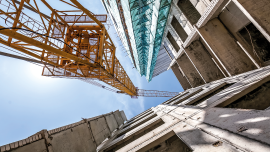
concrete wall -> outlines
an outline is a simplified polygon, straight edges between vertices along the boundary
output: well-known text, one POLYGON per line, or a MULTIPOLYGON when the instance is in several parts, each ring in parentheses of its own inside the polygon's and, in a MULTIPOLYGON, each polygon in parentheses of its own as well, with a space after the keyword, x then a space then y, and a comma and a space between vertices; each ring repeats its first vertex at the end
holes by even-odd
POLYGON ((125 111, 120 111, 122 117, 124 121, 127 121, 128 120, 124 112, 125 111))
POLYGON ((95 152, 96 148, 96 143, 94 139, 93 135, 89 129, 87 123, 85 123, 74 127, 60 132, 55 134, 52 134, 51 137, 52 137, 51 142, 53 149, 54 152, 73 152, 75 149, 75 151, 86 152, 95 152))
POLYGON ((177 78, 181 85, 184 90, 186 90, 190 88, 191 88, 191 87, 185 76, 182 75, 177 64, 174 64, 171 68, 177 78))
POLYGON ((98 145, 102 143, 102 141, 103 141, 108 137, 109 137, 111 133, 106 120, 104 117, 103 117, 96 119, 89 122, 90 123, 90 127, 92 132, 95 139, 95 141, 97 144, 98 145))
POLYGON ((118 124, 118 126, 119 126, 124 123, 124 119, 123 119, 121 114, 119 110, 118 109, 115 113, 114 111, 114 115, 116 120, 118 124))
POLYGON ((199 30, 201 34, 206 41, 224 65, 228 71, 231 75, 235 75, 246 72, 251 70, 256 69, 256 67, 252 61, 240 47, 230 33, 224 26, 220 21, 219 19, 215 18, 207 23, 205 26, 200 29, 199 30))
POLYGON ((110 132, 112 132, 118 127, 119 127, 116 120, 114 115, 106 115, 105 118, 108 123, 107 123, 110 129, 110 132))
MULTIPOLYGON (((138 151, 138 152, 185 151, 203 152, 222 151, 244 152, 253 151, 267 152, 270 151, 270 143, 269 139, 270 133, 269 121, 270 117, 270 110, 240 109, 245 106, 234 108, 217 108, 216 106, 222 105, 225 106, 238 100, 241 96, 250 96, 250 93, 254 95, 253 89, 255 92, 256 104, 248 108, 254 108, 261 103, 267 105, 266 98, 270 98, 265 94, 269 94, 270 70, 270 66, 247 72, 239 75, 218 80, 214 82, 205 84, 195 88, 189 89, 170 99, 166 104, 161 104, 153 108, 152 111, 156 116, 137 126, 131 130, 125 132, 126 128, 122 128, 109 140, 105 141, 104 145, 99 150, 99 152, 108 151, 126 152, 127 151, 133 152, 138 151), (203 99, 201 103, 196 106, 188 104, 198 100, 203 99)), ((143 120, 145 118, 136 117, 143 120)), ((145 115, 145 113, 140 115, 145 115)))
POLYGON ((23 146, 23 147, 11 150, 11 152, 45 152, 47 151, 47 147, 45 145, 45 139, 44 139, 37 141, 27 145, 23 146))
POLYGON ((186 54, 184 54, 180 56, 177 60, 178 64, 184 73, 190 83, 193 87, 196 87, 205 83, 204 82, 203 80, 193 65, 189 59, 186 54))
POLYGON ((87 119, 83 119, 82 121, 62 127, 48 131, 47 130, 43 130, 23 140, 6 145, 0 147, 0 152, 5 152, 9 151, 16 152, 76 152, 96 152, 97 148, 105 139, 110 138, 112 134, 116 129, 120 127, 126 119, 125 115, 123 111, 116 111, 114 112, 87 119))
POLYGON ((198 40, 197 40, 193 42, 186 48, 185 47, 185 51, 198 70, 201 74, 205 81, 208 82, 214 81, 225 77, 223 75, 222 73, 213 61, 211 56, 200 41, 198 40))

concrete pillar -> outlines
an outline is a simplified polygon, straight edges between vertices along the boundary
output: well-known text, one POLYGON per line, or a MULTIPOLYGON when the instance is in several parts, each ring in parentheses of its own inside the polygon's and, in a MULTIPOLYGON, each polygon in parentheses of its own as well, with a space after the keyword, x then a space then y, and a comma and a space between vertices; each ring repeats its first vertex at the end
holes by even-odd
POLYGON ((199 86, 203 84, 205 84, 202 78, 198 72, 189 59, 185 53, 184 54, 180 56, 177 60, 178 64, 182 70, 185 74, 185 75, 192 86, 195 87, 199 86))
POLYGON ((171 68, 178 80, 184 90, 186 90, 190 88, 191 88, 191 86, 187 80, 185 76, 184 77, 182 73, 181 73, 177 64, 174 64, 171 68))
POLYGON ((203 45, 199 40, 197 40, 193 42, 186 48, 185 47, 185 51, 192 61, 198 70, 201 74, 205 81, 208 82, 214 81, 225 77, 213 61, 211 56, 203 45))
POLYGON ((198 29, 202 37, 208 44, 211 49, 216 55, 231 75, 235 75, 255 69, 256 69, 256 67, 246 54, 237 43, 236 41, 229 32, 220 21, 219 19, 215 18, 207 23, 204 27, 198 29))
POLYGON ((202 44, 203 44, 205 48, 212 57, 213 62, 215 63, 224 76, 225 77, 231 76, 226 72, 226 70, 224 66, 220 61, 215 54, 211 49, 210 47, 209 49, 209 45, 200 37, 199 39, 202 44))
POLYGON ((270 14, 270 1, 268 0, 232 0, 247 17, 256 27, 265 37, 270 43, 270 14))
POLYGON ((177 4, 177 5, 186 17, 189 22, 193 25, 197 23, 197 22, 200 18, 201 16, 200 14, 190 1, 191 0, 179 0, 177 4))

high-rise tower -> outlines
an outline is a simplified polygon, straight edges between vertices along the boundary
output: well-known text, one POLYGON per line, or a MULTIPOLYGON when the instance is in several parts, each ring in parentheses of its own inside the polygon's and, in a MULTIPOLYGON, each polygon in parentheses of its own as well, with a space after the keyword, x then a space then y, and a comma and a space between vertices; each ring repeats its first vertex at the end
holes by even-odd
MULTIPOLYGON (((162 43, 164 38, 164 32, 167 22, 167 20, 171 6, 171 0, 102 0, 104 6, 108 13, 111 17, 116 30, 122 42, 124 47, 132 61, 135 67, 142 76, 146 76, 146 78, 149 82, 154 77, 167 70, 171 61, 170 57, 166 54, 170 52, 170 51, 167 45, 162 43), (163 48, 167 46, 167 50, 163 48)), ((172 56, 172 53, 169 54, 172 56)))

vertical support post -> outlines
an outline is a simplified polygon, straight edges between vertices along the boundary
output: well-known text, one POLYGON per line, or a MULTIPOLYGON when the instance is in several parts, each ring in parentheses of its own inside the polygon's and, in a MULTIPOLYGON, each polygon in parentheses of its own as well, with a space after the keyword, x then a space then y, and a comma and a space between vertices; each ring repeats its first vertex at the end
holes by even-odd
POLYGON ((100 61, 98 61, 102 67, 102 59, 104 51, 104 47, 105 33, 105 29, 103 26, 102 31, 100 38, 99 50, 98 59, 100 61))
MULTIPOLYGON (((17 14, 13 24, 13 28, 17 27, 17 25, 21 12, 24 5, 24 0, 21 0, 19 7, 17 11, 17 14)), ((8 44, 11 44, 12 38, 13 37, 9 37, 8 40, 8 44)))
POLYGON ((260 67, 257 63, 247 51, 239 42, 238 40, 237 43, 247 55, 250 59, 255 65, 259 70, 260 67))
POLYGON ((216 66, 217 66, 224 76, 225 77, 227 77, 223 71, 219 66, 214 59, 213 57, 212 59, 216 66))
POLYGON ((193 89, 193 86, 188 79, 181 68, 177 61, 176 62, 177 64, 179 69, 188 82, 193 89))
POLYGON ((164 48, 171 60, 173 60, 171 56, 165 46, 163 45, 164 48))
POLYGON ((182 47, 189 60, 190 60, 192 64, 201 77, 205 83, 207 83, 203 77, 200 72, 195 65, 189 56, 186 52, 184 46, 183 48, 183 44, 181 47, 182 47))
POLYGON ((113 47, 112 54, 112 61, 111 65, 112 63, 111 70, 111 74, 114 75, 115 61, 116 47, 115 46, 111 46, 113 47))
MULTIPOLYGON (((49 25, 47 32, 47 34, 45 35, 49 36, 52 24, 53 20, 54 13, 52 12, 49 25)), ((45 52, 45 50, 43 49, 41 57, 41 60, 43 60, 45 52)), ((48 37, 46 37, 45 39, 45 43, 46 45, 48 41, 48 37)))
POLYGON ((43 129, 45 130, 42 130, 41 134, 45 140, 45 142, 48 152, 53 152, 53 150, 50 136, 47 130, 43 129))
MULTIPOLYGON (((192 84, 190 82, 186 76, 185 75, 183 71, 177 61, 176 61, 176 65, 177 64, 180 71, 184 78, 188 81, 189 85, 193 88, 192 84)), ((165 49, 165 50, 169 56, 172 61, 173 59, 170 55, 168 51, 164 45, 163 45, 165 49)), ((176 58, 174 59, 176 60, 176 58)), ((167 43, 168 43, 168 42, 167 41, 167 43)))
POLYGON ((211 51, 212 53, 221 65, 223 68, 223 70, 224 68, 226 72, 230 77, 231 75, 224 65, 215 53, 212 49, 208 43, 201 34, 197 27, 195 26, 197 25, 194 25, 194 29, 196 29, 196 30, 202 39, 211 51))

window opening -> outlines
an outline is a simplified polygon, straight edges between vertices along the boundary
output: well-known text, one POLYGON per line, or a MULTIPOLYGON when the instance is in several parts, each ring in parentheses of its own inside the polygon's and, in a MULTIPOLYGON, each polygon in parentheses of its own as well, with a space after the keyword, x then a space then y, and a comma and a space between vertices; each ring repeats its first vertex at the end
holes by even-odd
POLYGON ((179 45, 177 43, 173 37, 170 32, 168 32, 167 37, 170 42, 175 50, 176 50, 177 53, 180 49, 179 45))
POLYGON ((186 17, 189 22, 193 25, 197 23, 201 16, 200 14, 190 1, 191 0, 179 0, 177 4, 177 5, 179 8, 183 13, 186 17))
POLYGON ((112 147, 108 147, 110 148, 104 151, 107 152, 113 152, 118 150, 139 138, 148 133, 152 131, 165 123, 164 122, 162 119, 160 119, 154 122, 149 125, 146 126, 142 129, 136 132, 132 135, 131 135, 128 137, 111 146, 112 147))
POLYGON ((214 91, 211 93, 202 98, 195 102, 190 104, 189 103, 186 105, 193 105, 193 106, 197 105, 210 98, 220 92, 233 85, 235 83, 230 83, 232 84, 227 84, 220 88, 215 91, 214 91))
POLYGON ((199 89, 196 91, 192 92, 187 96, 180 100, 175 103, 172 104, 178 104, 189 98, 194 95, 202 91, 203 91, 202 87, 201 89, 199 89))
POLYGON ((154 113, 155 112, 151 110, 151 111, 148 112, 142 115, 130 122, 125 126, 124 125, 123 129, 126 128, 132 124, 133 124, 138 121, 142 119, 143 116, 144 118, 148 116, 149 116, 149 115, 154 113))
POLYGON ((255 56, 256 56, 263 62, 269 61, 270 59, 270 44, 269 42, 262 34, 254 25, 252 22, 245 27, 239 31, 240 36, 253 48, 254 46, 255 53, 254 51, 255 56))
POLYGON ((138 151, 141 152, 141 151, 148 152, 190 152, 193 150, 188 146, 172 131, 167 134, 161 137, 161 138, 138 151))
POLYGON ((173 99, 166 104, 169 104, 174 101, 180 98, 181 97, 182 97, 188 93, 190 93, 188 91, 184 93, 178 97, 173 99))
POLYGON ((174 15, 171 23, 171 24, 174 29, 181 39, 183 43, 184 41, 185 43, 186 38, 187 40, 188 35, 187 34, 181 25, 175 17, 174 15))
POLYGON ((157 114, 154 114, 148 118, 133 126, 132 126, 125 131, 121 133, 118 135, 117 134, 117 138, 128 132, 133 129, 139 126, 153 118, 157 116, 157 114))
MULTIPOLYGON (((267 109, 270 105, 269 98, 270 100, 270 81, 268 81, 252 91, 243 96, 235 101, 224 107, 225 108, 231 108, 246 109, 250 109, 263 110, 267 109)), ((220 107, 222 106, 218 106, 216 107, 220 107)))

